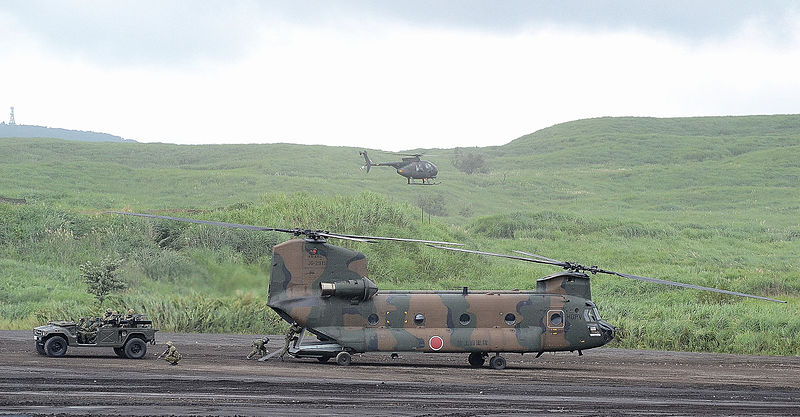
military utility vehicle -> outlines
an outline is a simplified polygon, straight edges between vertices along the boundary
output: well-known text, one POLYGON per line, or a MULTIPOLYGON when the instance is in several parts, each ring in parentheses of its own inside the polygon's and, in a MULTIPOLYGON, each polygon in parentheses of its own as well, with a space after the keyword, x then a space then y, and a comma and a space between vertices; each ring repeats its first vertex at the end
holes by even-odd
POLYGON ((111 347, 117 356, 124 358, 141 359, 146 355, 147 343, 156 344, 155 334, 158 330, 153 328, 152 321, 148 320, 142 315, 137 315, 130 319, 119 319, 111 321, 101 321, 101 319, 95 319, 97 326, 95 330, 84 330, 74 321, 52 321, 45 325, 34 328, 35 349, 39 354, 54 357, 60 357, 65 355, 68 347, 111 347))

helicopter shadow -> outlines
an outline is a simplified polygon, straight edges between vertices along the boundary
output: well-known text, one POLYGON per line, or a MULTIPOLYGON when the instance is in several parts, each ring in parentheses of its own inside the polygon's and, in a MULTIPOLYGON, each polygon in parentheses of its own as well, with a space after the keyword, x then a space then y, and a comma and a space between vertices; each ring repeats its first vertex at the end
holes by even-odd
MULTIPOLYGON (((412 362, 408 359, 401 359, 388 361, 362 360, 354 361, 347 367, 361 367, 369 369, 386 368, 436 369, 466 369, 483 370, 495 371, 488 364, 475 368, 471 366, 467 363, 465 358, 464 363, 452 363, 442 362, 434 363, 412 362)), ((515 363, 511 362, 504 370, 524 370, 535 371, 539 370, 544 371, 556 369, 561 371, 578 370, 583 368, 578 367, 564 366, 563 364, 555 365, 527 363, 515 363)), ((296 362, 316 366, 330 366, 337 367, 341 366, 334 361, 323 363, 314 362, 296 358, 296 362)))

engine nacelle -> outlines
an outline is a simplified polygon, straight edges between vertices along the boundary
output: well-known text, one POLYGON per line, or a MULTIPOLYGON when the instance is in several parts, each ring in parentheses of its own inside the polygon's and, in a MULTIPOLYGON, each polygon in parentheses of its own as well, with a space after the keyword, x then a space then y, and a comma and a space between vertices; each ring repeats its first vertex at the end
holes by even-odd
POLYGON ((333 296, 358 302, 362 301, 366 301, 373 297, 378 291, 377 285, 368 278, 364 277, 357 279, 352 279, 344 281, 330 282, 320 282, 321 296, 327 298, 333 296))

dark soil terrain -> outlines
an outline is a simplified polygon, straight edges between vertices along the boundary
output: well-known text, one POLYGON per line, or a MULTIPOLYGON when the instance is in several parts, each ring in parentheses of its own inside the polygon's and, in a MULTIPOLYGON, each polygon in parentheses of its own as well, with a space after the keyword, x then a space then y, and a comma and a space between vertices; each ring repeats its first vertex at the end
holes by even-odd
MULTIPOLYGON (((143 360, 120 359, 109 349, 71 347, 64 358, 49 358, 35 353, 31 331, 0 331, 0 414, 21 415, 313 415, 464 416, 481 415, 702 415, 717 416, 800 415, 800 358, 602 349, 570 354, 505 355, 509 365, 506 370, 471 369, 464 354, 401 354, 397 360, 386 354, 355 355, 349 368, 313 360, 245 360, 254 336, 218 334, 158 334, 159 345, 148 345, 148 353, 143 360), (172 340, 184 357, 176 367, 154 357, 162 352, 166 340, 172 340)), ((282 336, 274 336, 269 345, 270 351, 281 348, 282 336)))

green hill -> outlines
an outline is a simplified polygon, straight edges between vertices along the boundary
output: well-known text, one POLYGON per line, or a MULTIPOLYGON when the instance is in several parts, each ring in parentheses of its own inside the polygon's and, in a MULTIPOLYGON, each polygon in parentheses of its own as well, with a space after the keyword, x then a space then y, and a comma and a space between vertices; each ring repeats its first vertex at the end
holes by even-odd
POLYGON ((50 138, 76 141, 99 142, 135 142, 135 141, 117 136, 104 133, 87 131, 82 131, 31 125, 6 124, 3 121, 0 125, 0 138, 50 138))
MULTIPOLYGON (((79 277, 81 264, 125 258, 120 274, 130 287, 107 302, 117 308, 132 304, 151 313, 168 330, 274 332, 277 321, 263 303, 270 246, 287 237, 130 219, 98 214, 107 209, 125 209, 282 227, 318 227, 344 232, 458 240, 472 248, 501 252, 518 249, 622 272, 789 299, 789 305, 777 305, 596 276, 592 291, 603 315, 629 335, 617 345, 627 347, 789 354, 800 354, 800 275, 797 255, 800 251, 800 115, 769 116, 681 118, 601 118, 564 123, 521 137, 503 146, 459 150, 483 156, 489 172, 467 175, 455 168, 453 149, 421 150, 440 168, 439 186, 410 186, 390 168, 374 167, 368 175, 359 169, 363 162, 356 148, 280 144, 262 145, 182 145, 127 143, 88 143, 35 139, 0 139, 0 197, 26 200, 26 205, 0 204, 0 327, 23 328, 51 316, 87 314, 98 309, 79 277), (439 208, 430 225, 420 223, 418 204, 424 200, 439 208)), ((532 288, 535 278, 554 271, 544 267, 384 243, 379 245, 351 244, 368 255, 371 273, 381 288, 532 288)), ((369 151, 374 161, 396 160, 396 156, 369 151)))

